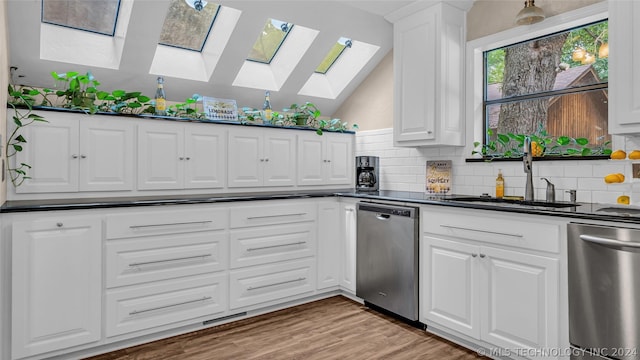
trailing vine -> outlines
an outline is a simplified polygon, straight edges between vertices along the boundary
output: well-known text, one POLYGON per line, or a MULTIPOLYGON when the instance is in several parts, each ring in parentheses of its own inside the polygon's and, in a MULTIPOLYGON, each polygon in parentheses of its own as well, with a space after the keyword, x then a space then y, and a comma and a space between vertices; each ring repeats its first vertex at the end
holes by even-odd
POLYGON ((20 186, 25 180, 30 178, 27 172, 32 167, 26 163, 16 163, 14 166, 9 159, 23 150, 23 146, 27 141, 20 132, 25 127, 35 122, 48 122, 45 118, 37 114, 33 113, 33 107, 36 102, 36 96, 45 96, 39 90, 30 88, 23 88, 17 89, 10 85, 8 91, 13 100, 8 102, 14 113, 12 118, 16 128, 7 137, 5 148, 5 153, 7 157, 6 170, 9 178, 14 187, 20 186))

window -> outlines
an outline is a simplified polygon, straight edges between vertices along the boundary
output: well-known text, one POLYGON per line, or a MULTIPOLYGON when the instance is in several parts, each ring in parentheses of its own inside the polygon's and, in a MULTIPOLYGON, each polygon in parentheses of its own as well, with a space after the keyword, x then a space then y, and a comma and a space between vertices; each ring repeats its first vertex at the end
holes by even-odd
POLYGON ((183 0, 171 0, 163 25, 159 40, 159 44, 190 50, 201 52, 208 37, 218 13, 220 6, 216 4, 203 1, 203 8, 199 11, 189 5, 183 0))
POLYGON ((352 47, 352 40, 344 37, 341 37, 336 44, 333 45, 329 52, 322 61, 315 71, 317 73, 326 74, 329 69, 346 49, 352 47))
POLYGON ((76 0, 42 0, 42 13, 41 22, 46 23, 112 36, 114 35, 120 2, 119 0, 106 0, 98 1, 76 0))
POLYGON ((293 27, 293 24, 273 19, 268 19, 261 33, 254 44, 247 58, 249 60, 269 64, 293 27))
POLYGON ((484 156, 518 157, 522 155, 522 144, 525 136, 530 136, 538 148, 533 151, 536 155, 577 155, 588 156, 609 154, 611 138, 608 132, 608 21, 604 20, 575 28, 489 50, 483 52, 484 86, 483 96, 484 140, 481 152, 484 156))

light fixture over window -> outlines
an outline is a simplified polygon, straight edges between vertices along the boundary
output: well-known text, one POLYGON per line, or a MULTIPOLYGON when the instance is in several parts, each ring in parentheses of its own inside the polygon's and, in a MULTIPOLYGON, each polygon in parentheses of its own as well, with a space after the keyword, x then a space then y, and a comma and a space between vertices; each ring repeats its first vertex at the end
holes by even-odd
POLYGON ((205 6, 207 5, 207 1, 201 0, 185 0, 186 3, 191 7, 197 11, 202 11, 205 6))
POLYGON ((545 16, 543 10, 535 5, 533 0, 525 0, 525 7, 517 14, 516 19, 516 23, 519 25, 528 25, 540 22, 544 20, 545 16))

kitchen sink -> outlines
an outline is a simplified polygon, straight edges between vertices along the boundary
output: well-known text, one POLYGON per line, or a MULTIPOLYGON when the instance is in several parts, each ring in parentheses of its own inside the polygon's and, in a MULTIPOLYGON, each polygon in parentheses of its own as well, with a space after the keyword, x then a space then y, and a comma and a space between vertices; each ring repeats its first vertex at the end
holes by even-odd
POLYGON ((581 205, 576 203, 562 202, 530 201, 525 200, 511 199, 503 199, 490 197, 478 196, 477 197, 471 196, 467 197, 464 196, 460 197, 455 197, 448 200, 454 201, 478 203, 489 203, 502 206, 512 206, 516 205, 525 206, 539 207, 554 208, 563 208, 580 206, 581 205))

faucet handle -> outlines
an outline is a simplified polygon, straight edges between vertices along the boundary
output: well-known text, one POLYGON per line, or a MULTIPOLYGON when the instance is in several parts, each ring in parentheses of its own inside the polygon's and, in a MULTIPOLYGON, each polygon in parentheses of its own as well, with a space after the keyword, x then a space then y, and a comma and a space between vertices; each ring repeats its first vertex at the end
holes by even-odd
POLYGON ((543 177, 543 178, 540 179, 547 181, 546 197, 546 201, 549 202, 555 202, 555 188, 554 184, 549 181, 548 179, 543 177))
POLYGON ((573 189, 565 191, 565 192, 570 194, 570 202, 572 203, 576 203, 577 194, 577 190, 573 189))

